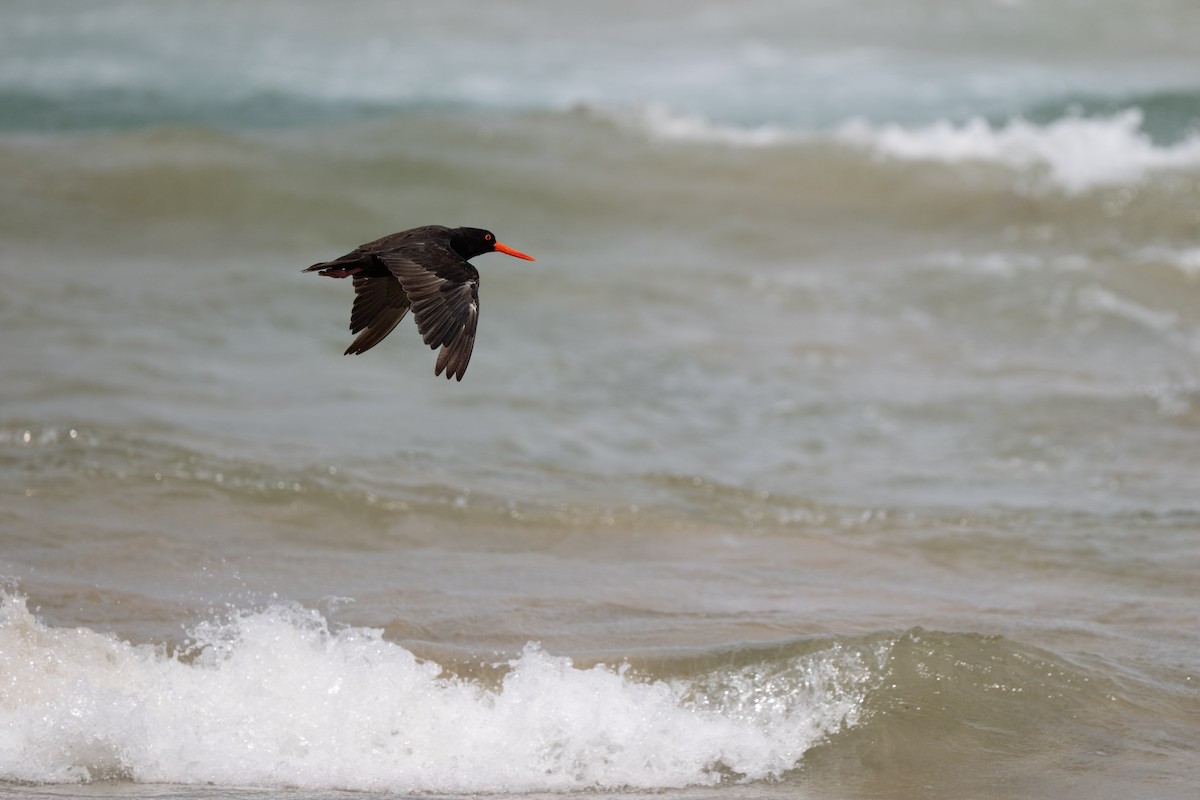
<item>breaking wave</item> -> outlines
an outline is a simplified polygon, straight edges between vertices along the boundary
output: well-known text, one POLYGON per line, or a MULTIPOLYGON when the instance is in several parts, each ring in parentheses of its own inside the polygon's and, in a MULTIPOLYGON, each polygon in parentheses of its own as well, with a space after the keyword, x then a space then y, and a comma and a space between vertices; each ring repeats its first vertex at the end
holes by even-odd
POLYGON ((1139 108, 1129 108, 1107 117, 1063 116, 1042 125, 1019 117, 996 123, 977 116, 962 122, 940 120, 929 124, 910 126, 851 119, 827 131, 796 130, 772 125, 746 127, 716 123, 696 115, 675 112, 659 104, 611 115, 620 125, 638 130, 658 141, 712 143, 736 147, 775 147, 827 142, 862 150, 881 160, 959 164, 975 162, 1037 173, 1042 180, 1034 185, 1075 194, 1106 186, 1137 183, 1156 171, 1200 169, 1200 133, 1194 133, 1168 145, 1155 142, 1143 128, 1144 114, 1139 108))
POLYGON ((777 777, 794 767, 814 742, 855 723, 879 655, 869 648, 832 647, 764 663, 656 679, 637 676, 628 665, 579 667, 532 644, 497 668, 498 682, 460 677, 365 628, 333 628, 320 613, 291 606, 275 606, 197 625, 187 645, 174 654, 161 646, 135 645, 92 630, 51 628, 34 617, 21 597, 5 596, 0 605, 0 663, 6 678, 0 689, 0 780, 42 783, 124 780, 152 783, 202 783, 425 792, 537 791, 624 787, 661 788, 777 777))

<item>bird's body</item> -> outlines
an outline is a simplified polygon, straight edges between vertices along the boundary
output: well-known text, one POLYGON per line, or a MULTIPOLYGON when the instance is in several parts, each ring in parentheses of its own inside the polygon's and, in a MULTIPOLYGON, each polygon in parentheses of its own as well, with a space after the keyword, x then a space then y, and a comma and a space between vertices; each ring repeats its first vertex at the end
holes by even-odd
POLYGON ((412 308, 420 335, 429 347, 440 350, 434 372, 461 380, 473 352, 479 309, 479 273, 467 260, 487 252, 499 252, 532 261, 531 257, 499 243, 493 234, 483 229, 424 226, 389 235, 360 246, 338 259, 313 265, 305 270, 336 278, 352 276, 356 294, 351 315, 350 331, 358 335, 344 354, 362 354, 383 340, 412 308))

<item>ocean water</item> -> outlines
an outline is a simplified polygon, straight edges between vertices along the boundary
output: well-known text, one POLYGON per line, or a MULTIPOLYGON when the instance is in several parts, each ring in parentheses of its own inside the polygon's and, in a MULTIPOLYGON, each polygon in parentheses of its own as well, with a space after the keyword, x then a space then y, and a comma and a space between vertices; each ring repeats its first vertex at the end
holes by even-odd
POLYGON ((502 3, 8 0, 0 41, 0 797, 317 798, 373 796, 771 798, 1194 798, 1200 781, 1200 5, 1182 0, 1106 0, 502 3), (389 232, 432 223, 487 227, 538 262, 483 256, 479 342, 462 383, 433 377, 434 356, 407 321, 371 353, 345 358, 352 287, 300 271, 389 232))

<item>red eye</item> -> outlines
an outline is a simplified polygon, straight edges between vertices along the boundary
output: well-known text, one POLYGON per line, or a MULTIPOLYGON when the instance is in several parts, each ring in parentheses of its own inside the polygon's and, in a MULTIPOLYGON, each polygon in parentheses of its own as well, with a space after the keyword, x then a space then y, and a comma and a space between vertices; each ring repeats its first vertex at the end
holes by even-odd
POLYGON ((487 241, 491 241, 494 237, 490 234, 486 234, 485 236, 485 240, 487 241))

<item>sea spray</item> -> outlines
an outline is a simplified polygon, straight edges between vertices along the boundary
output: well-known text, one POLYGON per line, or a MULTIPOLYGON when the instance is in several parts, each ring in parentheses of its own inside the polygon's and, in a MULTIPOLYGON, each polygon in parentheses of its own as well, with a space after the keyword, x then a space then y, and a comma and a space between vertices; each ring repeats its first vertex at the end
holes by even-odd
POLYGON ((1 688, 0 780, 55 783, 121 778, 143 782, 442 792, 568 790, 617 787, 660 788, 777 777, 796 766, 805 752, 827 734, 854 724, 871 674, 872 654, 837 647, 775 661, 669 680, 637 678, 628 665, 582 668, 531 643, 506 664, 496 687, 458 677, 368 628, 332 627, 319 612, 290 605, 240 612, 195 626, 189 645, 176 654, 89 630, 53 628, 37 620, 20 596, 5 595, 0 606, 0 660, 6 679, 1 688))

